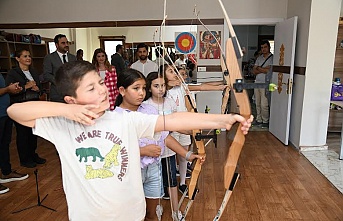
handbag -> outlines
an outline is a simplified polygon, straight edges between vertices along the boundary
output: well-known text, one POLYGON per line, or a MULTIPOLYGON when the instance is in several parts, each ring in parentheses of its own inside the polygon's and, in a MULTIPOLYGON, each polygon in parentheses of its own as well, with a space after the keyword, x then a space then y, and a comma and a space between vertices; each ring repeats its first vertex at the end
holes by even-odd
POLYGON ((334 101, 343 101, 343 85, 340 85, 332 84, 331 96, 331 100, 334 101))
POLYGON ((40 96, 40 93, 39 92, 28 89, 28 91, 27 89, 23 95, 23 97, 21 101, 21 102, 30 101, 39 100, 40 96))
MULTIPOLYGON (((34 91, 30 89, 27 89, 23 94, 23 95, 19 102, 23 102, 30 101, 39 100, 40 98, 40 92, 34 91)), ((24 77, 27 83, 30 80, 24 75, 24 77)))

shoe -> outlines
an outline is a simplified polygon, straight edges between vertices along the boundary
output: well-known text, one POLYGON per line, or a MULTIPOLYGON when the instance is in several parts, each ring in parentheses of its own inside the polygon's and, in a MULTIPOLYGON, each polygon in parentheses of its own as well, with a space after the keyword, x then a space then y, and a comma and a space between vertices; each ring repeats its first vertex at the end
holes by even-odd
POLYGON ((4 186, 0 184, 0 194, 3 194, 8 192, 9 190, 9 188, 4 186))
POLYGON ((156 213, 159 221, 161 221, 161 218, 163 213, 163 209, 162 205, 157 205, 156 209, 156 213))
POLYGON ((187 164, 187 170, 190 174, 191 173, 193 169, 192 170, 191 164, 189 161, 187 164))
POLYGON ((34 162, 21 162, 20 165, 27 168, 33 168, 37 166, 38 165, 34 162))
POLYGON ((179 189, 178 187, 180 193, 184 194, 185 191, 186 193, 186 195, 184 196, 188 197, 188 189, 187 185, 183 184, 184 185, 179 185, 179 189))
MULTIPOLYGON (((190 179, 191 177, 191 172, 187 172, 186 175, 186 179, 190 179)), ((178 170, 176 172, 176 176, 179 177, 180 177, 180 174, 178 170)))
POLYGON ((46 159, 42 158, 37 155, 36 154, 33 160, 34 162, 38 164, 42 164, 46 163, 46 159))
POLYGON ((168 191, 166 191, 163 196, 162 198, 166 200, 169 200, 170 198, 168 191))
POLYGON ((17 171, 12 171, 10 174, 6 175, 2 175, 0 179, 0 183, 6 183, 14 181, 18 181, 23 180, 28 178, 30 176, 27 174, 22 174, 15 172, 17 171))
POLYGON ((256 121, 252 123, 252 126, 257 126, 255 127, 260 126, 262 125, 262 122, 261 122, 256 121))
POLYGON ((176 211, 178 212, 174 212, 173 211, 172 216, 173 221, 182 221, 180 220, 184 221, 185 221, 185 220, 181 212, 182 211, 176 211))
POLYGON ((262 123, 261 126, 261 128, 269 128, 269 123, 262 123))

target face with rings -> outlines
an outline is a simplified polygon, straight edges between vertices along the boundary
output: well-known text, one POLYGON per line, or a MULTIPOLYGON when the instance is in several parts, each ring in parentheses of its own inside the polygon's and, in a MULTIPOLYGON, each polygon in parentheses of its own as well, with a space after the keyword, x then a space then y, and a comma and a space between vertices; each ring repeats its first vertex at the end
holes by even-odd
POLYGON ((192 33, 188 32, 184 32, 177 34, 175 41, 175 46, 176 50, 180 53, 187 54, 193 52, 196 46, 196 39, 192 33))

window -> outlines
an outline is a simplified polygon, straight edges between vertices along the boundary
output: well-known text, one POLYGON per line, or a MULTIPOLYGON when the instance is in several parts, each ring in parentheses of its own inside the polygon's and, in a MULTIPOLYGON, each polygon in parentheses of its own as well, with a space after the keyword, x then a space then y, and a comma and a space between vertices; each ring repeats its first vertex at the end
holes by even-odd
POLYGON ((111 56, 116 53, 116 46, 119 44, 123 45, 125 48, 125 41, 126 37, 124 36, 99 36, 100 42, 100 47, 104 49, 107 55, 109 61, 111 61, 111 56))
POLYGON ((53 42, 48 42, 48 45, 49 53, 52 53, 56 51, 56 46, 54 42, 52 41, 53 42))

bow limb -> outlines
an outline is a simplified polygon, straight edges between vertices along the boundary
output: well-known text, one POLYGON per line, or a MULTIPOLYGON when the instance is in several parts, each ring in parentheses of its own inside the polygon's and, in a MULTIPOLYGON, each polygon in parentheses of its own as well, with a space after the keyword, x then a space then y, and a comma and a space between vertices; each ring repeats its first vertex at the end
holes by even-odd
MULTIPOLYGON (((231 146, 230 147, 226 163, 224 169, 224 177, 225 181, 224 182, 226 190, 229 186, 233 177, 236 167, 240 153, 245 141, 245 137, 242 131, 239 129, 242 125, 241 124, 237 131, 231 146)), ((226 42, 226 61, 228 66, 229 75, 224 78, 228 78, 232 88, 234 82, 238 79, 242 79, 242 77, 238 61, 235 52, 234 46, 232 40, 228 39, 226 42)), ((242 93, 237 93, 234 89, 233 92, 236 99, 239 109, 240 114, 248 120, 251 114, 250 109, 250 103, 245 89, 242 93)))
MULTIPOLYGON (((242 57, 242 51, 231 23, 227 13, 221 0, 218 1, 223 11, 226 22, 227 22, 230 34, 230 38, 226 40, 226 48, 225 59, 221 64, 225 63, 227 65, 221 65, 228 68, 222 72, 228 72, 228 74, 224 74, 224 77, 230 86, 232 88, 237 79, 242 79, 242 76, 240 66, 238 59, 242 57)), ((224 179, 225 189, 229 188, 229 186, 233 177, 241 150, 243 146, 245 141, 245 137, 239 128, 236 133, 235 137, 230 148, 224 169, 224 179)), ((250 106, 250 102, 248 98, 246 90, 243 90, 243 92, 238 93, 233 89, 234 98, 235 96, 237 104, 238 105, 240 114, 247 119, 251 116, 250 106)))
MULTIPOLYGON (((190 200, 194 200, 196 191, 196 188, 198 180, 202 167, 201 163, 200 165, 200 160, 196 160, 192 173, 188 189, 188 195, 190 200)), ((195 139, 195 136, 196 138, 198 134, 201 134, 201 130, 192 130, 192 133, 195 146, 196 146, 198 155, 205 155, 205 146, 203 141, 195 139)), ((191 112, 197 112, 193 102, 195 102, 191 99, 190 95, 186 95, 187 100, 185 98, 187 109, 191 112)))
MULTIPOLYGON (((243 126, 240 124, 237 130, 233 141, 229 149, 227 158, 224 167, 224 186, 227 190, 219 210, 214 220, 219 220, 227 204, 239 176, 237 173, 235 173, 239 157, 245 141, 245 136, 240 129, 243 126)), ((229 27, 230 38, 226 40, 225 56, 222 57, 222 70, 224 74, 224 77, 232 89, 237 79, 242 79, 240 64, 238 61, 242 56, 241 48, 237 39, 229 18, 221 0, 218 0, 222 9, 227 23, 229 27)), ((233 93, 239 108, 239 114, 248 119, 251 114, 250 106, 250 102, 248 98, 246 90, 238 94, 234 89, 233 93)), ((229 97, 225 92, 224 96, 223 101, 229 97)))

